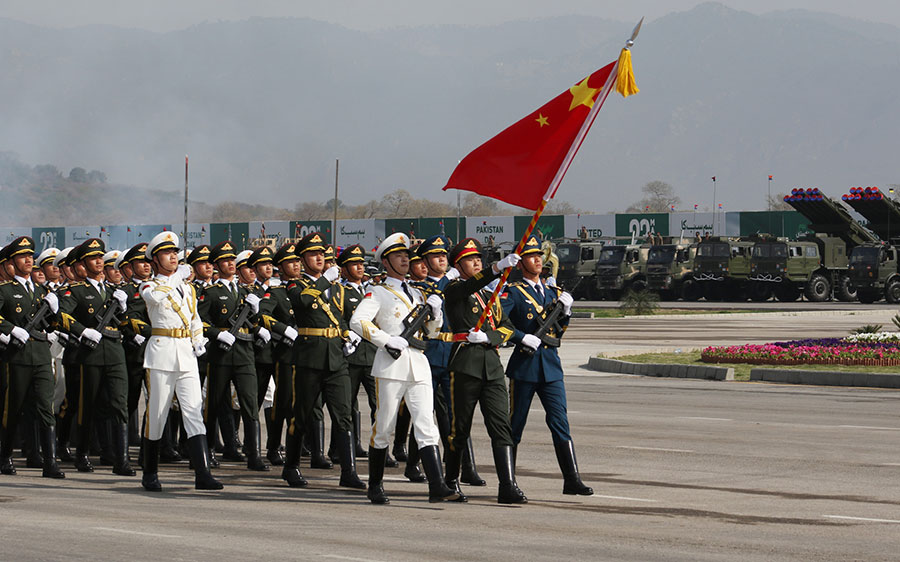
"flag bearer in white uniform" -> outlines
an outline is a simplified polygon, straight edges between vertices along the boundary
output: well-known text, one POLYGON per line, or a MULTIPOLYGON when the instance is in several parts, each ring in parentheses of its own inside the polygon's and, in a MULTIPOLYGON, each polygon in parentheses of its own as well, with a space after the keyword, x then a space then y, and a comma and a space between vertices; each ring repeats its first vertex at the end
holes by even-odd
MULTIPOLYGON (((399 406, 404 399, 411 414, 422 462, 429 484, 429 502, 453 500, 459 497, 444 482, 438 446, 440 435, 433 418, 433 395, 430 366, 422 350, 409 347, 409 342, 398 335, 404 330, 403 321, 414 307, 426 303, 424 293, 404 281, 409 268, 409 238, 400 232, 385 239, 376 251, 376 260, 381 260, 388 274, 384 284, 371 286, 351 318, 350 328, 377 347, 372 372, 376 382, 377 407, 369 453, 369 484, 367 495, 373 504, 388 504, 389 500, 384 491, 382 481, 388 447, 392 444, 399 406), (395 361, 386 348, 400 351, 400 356, 395 361)), ((432 308, 433 318, 425 324, 425 331, 432 333, 440 332, 442 322, 442 298, 436 294, 427 298, 427 305, 432 308)), ((416 334, 420 340, 424 334, 416 334)))
POLYGON ((187 436, 191 462, 195 472, 195 489, 222 489, 223 485, 210 475, 205 427, 202 420, 202 398, 197 359, 205 350, 202 324, 197 311, 197 298, 192 285, 187 280, 191 273, 191 267, 178 264, 179 239, 173 232, 162 232, 154 237, 147 247, 146 256, 156 267, 157 275, 140 285, 140 294, 146 303, 152 330, 144 358, 149 396, 147 407, 145 432, 143 436, 144 458, 142 485, 148 491, 161 491, 158 473, 160 442, 174 393, 177 395, 187 436))

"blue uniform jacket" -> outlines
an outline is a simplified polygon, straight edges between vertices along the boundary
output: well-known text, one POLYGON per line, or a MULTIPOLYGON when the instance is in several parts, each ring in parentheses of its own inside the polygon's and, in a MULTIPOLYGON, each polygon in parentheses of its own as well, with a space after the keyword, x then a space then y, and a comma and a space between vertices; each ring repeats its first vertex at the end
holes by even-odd
MULTIPOLYGON (((523 352, 521 342, 524 334, 533 334, 538 330, 543 311, 557 300, 561 291, 558 287, 544 285, 544 297, 526 282, 522 281, 510 284, 501 299, 504 315, 510 318, 515 328, 511 341, 515 343, 516 347, 507 365, 506 375, 513 380, 536 383, 543 382, 551 382, 563 379, 563 372, 557 349, 543 343, 534 354, 530 356, 523 352)), ((568 326, 569 318, 565 315, 558 321, 563 330, 568 326)), ((555 337, 562 337, 561 333, 551 333, 555 337)))
MULTIPOLYGON (((449 341, 443 341, 435 339, 426 339, 426 349, 424 353, 428 360, 430 365, 445 368, 448 366, 453 343, 449 341)), ((427 294, 431 294, 435 291, 443 292, 451 281, 445 276, 436 281, 430 277, 424 281, 414 284, 423 289, 427 294)), ((452 333, 449 324, 448 316, 445 311, 443 318, 443 324, 441 330, 442 333, 452 333)))

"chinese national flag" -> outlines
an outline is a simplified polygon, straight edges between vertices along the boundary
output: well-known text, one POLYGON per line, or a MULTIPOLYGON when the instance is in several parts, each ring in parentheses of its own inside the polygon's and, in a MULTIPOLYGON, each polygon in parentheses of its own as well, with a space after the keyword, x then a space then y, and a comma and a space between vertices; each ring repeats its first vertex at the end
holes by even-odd
POLYGON ((601 103, 605 96, 602 90, 616 63, 611 63, 592 74, 486 142, 466 156, 455 169, 443 190, 456 189, 470 191, 528 209, 537 210, 549 187, 572 146, 594 103, 601 97, 601 103))

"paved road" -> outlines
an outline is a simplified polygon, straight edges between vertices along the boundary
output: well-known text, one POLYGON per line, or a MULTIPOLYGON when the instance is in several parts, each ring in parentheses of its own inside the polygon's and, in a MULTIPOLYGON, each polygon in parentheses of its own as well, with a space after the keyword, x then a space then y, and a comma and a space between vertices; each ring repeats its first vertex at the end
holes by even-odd
MULTIPOLYGON (((550 440, 537 403, 519 453, 519 483, 531 500, 527 506, 508 507, 495 504, 496 485, 487 437, 478 417, 475 428, 476 454, 488 488, 467 488, 471 501, 466 505, 427 504, 424 485, 406 483, 397 469, 388 469, 387 488, 393 504, 383 507, 369 505, 360 493, 338 490, 337 471, 304 470, 312 485, 307 490, 290 490, 273 474, 250 473, 235 464, 216 471, 228 487, 222 492, 195 492, 186 465, 165 465, 160 475, 167 491, 153 496, 140 491, 138 479, 113 476, 106 470, 86 476, 72 471, 64 482, 41 479, 37 470, 20 468, 18 477, 0 477, 0 559, 29 560, 196 560, 269 558, 341 560, 736 560, 897 560, 900 543, 900 394, 889 390, 779 386, 767 384, 657 379, 596 374, 578 368, 589 354, 589 334, 604 328, 576 321, 563 359, 568 369, 569 409, 583 476, 598 494, 587 498, 564 496, 550 440)), ((647 330, 615 341, 633 347, 653 337, 647 330)), ((806 317, 819 329, 843 318, 834 316, 806 317)), ((747 331, 766 330, 755 321, 744 326, 747 331)), ((725 337, 716 332, 708 340, 725 337)))

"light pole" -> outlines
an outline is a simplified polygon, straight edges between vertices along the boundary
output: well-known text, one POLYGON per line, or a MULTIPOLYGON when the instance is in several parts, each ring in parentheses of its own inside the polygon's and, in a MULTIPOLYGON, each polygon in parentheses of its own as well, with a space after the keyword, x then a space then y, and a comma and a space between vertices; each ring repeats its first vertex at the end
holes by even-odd
POLYGON ((717 212, 716 205, 717 201, 716 192, 716 175, 711 177, 713 184, 714 188, 713 205, 714 216, 713 225, 713 235, 715 235, 715 229, 717 225, 717 212))
POLYGON ((771 235, 772 233, 772 215, 771 217, 772 209, 771 190, 771 186, 773 179, 773 175, 768 175, 768 187, 767 204, 767 208, 769 216, 769 229, 771 235))

